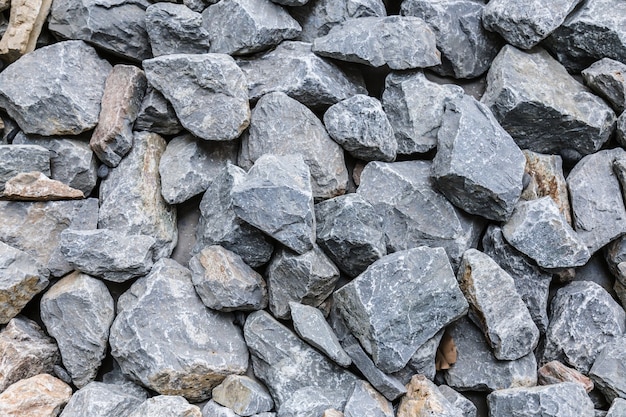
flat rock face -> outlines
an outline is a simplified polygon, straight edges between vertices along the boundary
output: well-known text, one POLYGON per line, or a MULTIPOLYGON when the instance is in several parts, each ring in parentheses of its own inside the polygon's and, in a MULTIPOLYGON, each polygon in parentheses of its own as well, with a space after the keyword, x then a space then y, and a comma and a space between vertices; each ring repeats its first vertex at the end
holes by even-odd
POLYGON ((442 417, 463 417, 462 411, 450 403, 445 396, 441 393, 436 385, 422 375, 415 375, 407 386, 407 393, 402 399, 398 408, 397 417, 403 417, 436 415, 442 417))
POLYGON ((32 144, 15 144, 13 145, 0 145, 0 159, 3 163, 0 167, 0 194, 4 189, 6 182, 13 178, 20 173, 37 171, 50 176, 50 152, 45 148, 32 144))
POLYGON ((82 199, 85 197, 82 191, 74 189, 59 181, 50 179, 42 172, 30 172, 20 173, 6 182, 3 197, 10 200, 31 201, 42 201, 63 200, 82 199))
POLYGON ((230 375, 219 385, 213 389, 212 396, 212 400, 231 409, 237 414, 241 416, 251 416, 256 414, 270 411, 274 405, 272 398, 264 387, 254 380, 246 376, 236 375, 230 375))
POLYGON ((393 405, 379 393, 368 383, 364 381, 357 381, 344 409, 344 417, 394 417, 393 405))
POLYGON ((143 385, 162 394, 173 395, 182 395, 192 401, 201 401, 210 397, 211 390, 228 375, 244 373, 248 365, 248 353, 240 331, 233 323, 230 315, 213 311, 206 308, 196 293, 192 283, 190 271, 170 259, 163 259, 156 263, 149 275, 138 280, 120 298, 117 305, 118 313, 111 328, 110 342, 112 355, 120 365, 123 372, 143 385))
POLYGON ((446 385, 439 385, 438 388, 442 395, 454 406, 462 411, 462 417, 476 417, 477 413, 477 409, 475 405, 468 399, 464 396, 453 389, 446 385))
POLYGON ((146 393, 136 389, 129 389, 129 384, 113 384, 98 382, 92 382, 74 393, 70 400, 59 417, 82 417, 86 415, 94 417, 126 417, 146 400, 146 393))
POLYGON ((0 414, 7 417, 21 417, 25 416, 34 417, 56 417, 67 403, 72 395, 72 388, 62 381, 48 374, 43 373, 17 382, 9 387, 0 394, 0 414))
POLYGON ((239 165, 249 169, 263 154, 285 155, 290 154, 301 154, 310 169, 314 198, 324 199, 340 195, 346 192, 348 184, 348 174, 345 164, 343 150, 327 133, 322 123, 312 111, 296 100, 281 92, 275 92, 263 96, 258 102, 252 113, 250 128, 247 135, 243 135, 239 161, 239 165), (275 123, 278 119, 282 123, 275 123))
POLYGON ((404 15, 417 17, 423 19, 435 32, 437 48, 441 51, 441 64, 430 69, 441 75, 450 75, 456 78, 473 78, 481 75, 488 70, 489 66, 499 50, 501 42, 497 36, 485 30, 482 24, 482 19, 484 3, 466 0, 438 0, 434 1, 422 0, 407 0, 402 3, 400 12, 404 15))
POLYGON ((128 417, 141 417, 145 416, 158 417, 202 417, 202 413, 199 407, 188 403, 186 399, 180 396, 172 395, 158 395, 148 399, 136 408, 128 417))
POLYGON ((160 92, 148 84, 147 90, 134 126, 134 130, 139 131, 148 131, 162 135, 174 135, 180 133, 183 129, 171 104, 160 92))
POLYGON ((623 348, 625 340, 625 337, 619 337, 614 340, 606 344, 597 357, 588 375, 593 379, 595 385, 604 395, 609 402, 613 402, 617 398, 626 398, 626 380, 625 367, 626 353, 623 348))
POLYGON ((146 28, 149 38, 152 52, 155 57, 163 55, 176 54, 201 54, 210 52, 209 32, 202 26, 202 15, 192 10, 183 4, 167 3, 155 3, 147 7, 145 16, 146 28))
POLYGON ((283 7, 268 0, 225 0, 210 6, 202 13, 203 26, 208 33, 211 44, 210 51, 214 53, 222 53, 234 55, 248 54, 265 50, 277 45, 282 41, 296 38, 301 31, 301 27, 289 14, 283 7))
POLYGON ((375 262, 361 275, 335 292, 334 298, 340 313, 349 329, 373 358, 374 363, 384 372, 394 372, 404 367, 416 350, 443 327, 466 313, 468 305, 457 284, 445 252, 442 248, 420 247, 388 255, 375 262))
POLYGON ((556 153, 565 149, 573 149, 584 155, 597 151, 608 139, 611 134, 616 116, 607 104, 568 74, 566 69, 543 49, 536 49, 526 52, 507 45, 500 52, 494 61, 487 76, 487 88, 481 101, 488 106, 502 126, 513 138, 520 147, 541 153, 556 153))
POLYGON ((581 72, 586 84, 595 92, 602 97, 606 99, 617 113, 622 113, 626 105, 626 80, 623 74, 626 74, 626 64, 609 58, 603 58, 581 72))
POLYGON ((441 63, 440 54, 436 47, 435 32, 421 19, 410 16, 390 16, 388 17, 364 17, 348 21, 340 24, 331 29, 328 34, 314 40, 312 50, 319 55, 344 61, 358 63, 376 67, 387 65, 392 69, 401 70, 430 67, 441 63))
POLYGON ((246 78, 230 56, 223 54, 176 54, 157 57, 143 62, 145 72, 149 83, 163 94, 172 105, 181 123, 189 132, 202 139, 216 141, 232 140, 238 137, 248 125, 250 120, 250 112, 247 95, 246 78))
POLYGON ((97 122, 106 79, 112 67, 108 62, 100 58, 94 49, 81 41, 66 41, 43 47, 25 56, 8 67, 0 75, 0 105, 26 134, 38 134, 46 136, 67 134, 74 135, 93 128, 97 122), (26 82, 30 88, 23 88, 26 82))
POLYGON ((594 388, 594 383, 590 378, 572 368, 570 368, 558 361, 551 361, 538 369, 538 385, 549 385, 564 382, 575 382, 580 384, 584 387, 586 392, 591 392, 594 388))

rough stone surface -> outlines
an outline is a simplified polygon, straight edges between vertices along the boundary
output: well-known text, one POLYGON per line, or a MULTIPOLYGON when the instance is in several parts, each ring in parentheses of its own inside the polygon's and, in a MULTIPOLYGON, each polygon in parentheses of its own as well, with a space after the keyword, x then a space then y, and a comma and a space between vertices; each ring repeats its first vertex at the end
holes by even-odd
POLYGON ((455 407, 461 410, 463 417, 476 417, 477 413, 477 409, 475 405, 468 399, 464 396, 453 389, 446 385, 439 385, 438 388, 441 394, 455 407))
POLYGON ((404 384, 408 384, 413 375, 418 374, 424 375, 431 380, 435 379, 437 369, 436 364, 436 359, 439 355, 438 350, 444 334, 444 330, 441 330, 417 349, 405 367, 393 375, 401 380, 404 384))
POLYGON ((219 385, 213 389, 212 395, 212 399, 216 402, 231 409, 237 414, 241 416, 249 416, 260 413, 270 411, 274 405, 272 398, 264 387, 254 380, 246 376, 234 375, 230 375, 219 385))
POLYGON ((273 50, 259 56, 238 60, 237 63, 244 73, 248 83, 248 96, 251 101, 255 101, 265 94, 278 91, 284 93, 310 108, 317 109, 324 109, 333 104, 357 94, 367 94, 365 84, 361 78, 347 74, 335 64, 318 56, 312 52, 310 43, 292 41, 284 41, 273 50), (289 71, 276 72, 276 68, 289 68, 289 71))
POLYGON ((158 395, 148 399, 140 405, 131 413, 126 417, 143 417, 147 416, 154 417, 202 417, 202 412, 198 406, 190 404, 186 399, 181 396, 175 395, 158 395))
POLYGON ((617 399, 615 400, 614 400, 605 417, 622 417, 626 416, 626 400, 622 399, 617 399))
POLYGON ((546 343, 543 356, 545 362, 556 360, 569 364, 582 373, 588 373, 596 358, 605 345, 623 334, 626 329, 626 319, 624 311, 618 303, 600 286, 594 282, 584 281, 573 282, 558 290, 551 303, 551 321, 546 333, 546 343))
POLYGON ((469 213, 477 214, 492 220, 506 220, 511 214, 522 190, 522 178, 524 173, 525 157, 506 131, 502 129, 488 108, 469 96, 447 102, 446 108, 438 134, 438 148, 432 167, 432 175, 439 189, 451 202, 469 213))
POLYGON ((111 167, 117 166, 122 158, 129 152, 133 144, 132 128, 138 114, 147 86, 145 74, 141 69, 130 65, 115 65, 107 78, 101 104, 101 109, 98 123, 90 141, 90 146, 101 161, 111 167))
POLYGON ((0 415, 7 417, 57 417, 64 406, 69 400, 72 395, 72 391, 71 387, 62 381, 48 374, 41 374, 19 381, 9 387, 0 394, 0 415))
POLYGON ((115 282, 124 282, 137 277, 146 275, 153 266, 153 249, 156 241, 152 236, 138 235, 131 235, 127 236, 108 229, 86 230, 77 230, 67 229, 61 233, 60 248, 62 254, 73 268, 86 274, 115 282))
POLYGON ((98 227, 115 230, 128 235, 145 235, 154 237, 157 242, 154 248, 155 258, 165 257, 170 255, 177 242, 176 208, 167 204, 160 193, 160 176, 158 170, 161 157, 166 147, 165 139, 156 134, 145 132, 134 132, 134 144, 132 150, 120 163, 116 168, 112 169, 107 178, 102 181, 100 188, 100 207, 98 223, 98 227))
POLYGON ((456 417, 463 417, 462 411, 450 403, 445 396, 441 393, 436 385, 422 375, 415 375, 407 386, 407 393, 402 399, 398 408, 397 417, 427 416, 456 417))
POLYGON ((13 178, 20 173, 29 172, 40 172, 46 175, 50 176, 50 153, 47 149, 40 146, 28 144, 17 144, 13 145, 0 145, 0 159, 3 163, 0 167, 0 194, 4 189, 6 182, 13 178))
POLYGON ((394 417, 394 412, 392 404, 383 396, 379 393, 368 383, 364 381, 357 381, 354 385, 354 389, 348 399, 344 409, 344 417, 394 417))
POLYGON ((622 146, 626 145, 626 113, 623 112, 618 118, 616 122, 616 127, 615 136, 618 143, 622 146))
POLYGON ((278 411, 277 416, 286 417, 304 417, 309 415, 316 416, 321 415, 324 410, 334 407, 333 405, 335 402, 332 398, 322 393, 322 395, 316 387, 303 387, 305 388, 298 389, 288 400, 283 403, 278 411))
POLYGON ((544 50, 536 49, 525 52, 507 44, 500 52, 493 62, 487 76, 487 88, 481 101, 489 107, 502 126, 513 138, 520 147, 541 153, 556 153, 565 149, 573 149, 584 155, 597 151, 608 139, 612 132, 616 116, 607 104, 568 74, 565 68, 544 50))
POLYGON ((296 38, 301 31, 301 27, 289 14, 283 7, 268 0, 223 0, 207 8, 202 14, 203 26, 208 33, 211 45, 209 50, 214 53, 222 53, 234 55, 248 54, 265 50, 277 45, 282 41, 296 38))
POLYGON ((92 382, 74 393, 72 397, 61 413, 60 417, 83 417, 88 414, 91 417, 126 417, 135 409, 146 400, 146 392, 141 390, 134 389, 130 389, 128 383, 124 384, 113 384, 98 382, 92 382))
POLYGON ((63 200, 82 199, 85 197, 82 191, 73 188, 59 181, 50 179, 44 173, 33 171, 35 172, 26 172, 20 173, 6 182, 4 190, 3 197, 10 200, 33 201, 42 201, 63 200))
POLYGON ((626 64, 609 58, 603 58, 581 72, 586 84, 595 92, 602 97, 606 99, 617 113, 623 112, 626 106, 626 80, 623 75, 626 75, 626 64))
POLYGON ((115 316, 114 307, 114 301, 103 282, 87 275, 78 272, 74 272, 56 283, 45 293, 40 302, 41 312, 41 318, 49 334, 56 339, 64 366, 69 373, 75 386, 81 388, 94 380, 106 353, 109 330, 115 316))
POLYGON ((258 102, 252 113, 250 128, 248 134, 243 136, 239 161, 239 165, 245 168, 249 168, 264 154, 286 155, 298 153, 302 155, 310 170, 314 198, 324 199, 343 194, 348 188, 348 173, 346 168, 342 149, 327 133, 322 123, 312 111, 296 100, 281 92, 275 92, 263 96, 258 102), (282 123, 275 123, 278 119, 282 123))
POLYGON ((146 28, 149 38, 152 52, 155 57, 163 55, 176 54, 201 54, 210 52, 209 32, 203 27, 202 15, 192 10, 183 4, 163 2, 150 5, 146 10, 145 16, 146 28))
POLYGON ((161 259, 154 266, 150 274, 138 280, 119 298, 117 306, 118 313, 111 328, 110 342, 112 355, 120 365, 123 372, 134 380, 149 388, 162 394, 184 396, 191 401, 201 401, 210 397, 211 390, 229 374, 243 374, 248 366, 248 353, 240 331, 232 322, 232 316, 207 309, 196 293, 191 280, 191 272, 170 259, 161 259), (160 320, 154 320, 155 314, 160 320))
POLYGON ((591 392, 594 388, 594 382, 588 377, 579 372, 574 369, 567 366, 558 361, 552 361, 545 364, 545 365, 538 369, 538 385, 549 385, 564 382, 575 382, 581 384, 587 393, 591 392))
POLYGON ((178 119, 175 111, 171 104, 159 91, 148 85, 140 110, 134 125, 134 130, 141 131, 148 131, 162 135, 174 135, 179 133, 184 129, 178 119))
POLYGON ((609 402, 613 402, 617 398, 626 398, 626 352, 623 347, 626 339, 622 336, 608 343, 600 352, 596 358, 588 375, 593 379, 596 388, 598 388, 609 402))
POLYGON ((244 310, 245 311, 266 309, 268 301, 267 287, 262 277, 242 260, 240 256, 220 246, 215 245, 204 248, 189 261, 189 268, 192 273, 192 279, 195 289, 205 306, 215 310, 226 311, 244 310))
POLYGON ((172 105, 181 123, 189 132, 202 139, 216 141, 232 140, 238 137, 248 125, 250 120, 250 112, 247 94, 246 78, 230 56, 223 54, 175 54, 157 57, 143 62, 144 69, 149 83, 163 94, 172 105))
POLYGON ((47 17, 51 6, 52 0, 38 0, 34 1, 24 0, 11 1, 10 19, 0 41, 0 57, 3 61, 13 62, 23 55, 31 52, 35 49, 37 41, 47 17))
POLYGON ((605 252, 605 258, 609 269, 611 273, 621 285, 626 283, 626 236, 621 237, 616 239, 607 245, 605 252))
POLYGON ((387 17, 364 17, 343 22, 334 27, 325 35, 314 40, 312 50, 319 55, 343 61, 359 63, 375 67, 386 65, 395 70, 401 70, 430 67, 441 63, 440 54, 436 47, 435 34, 429 25, 421 19, 410 16, 391 16, 387 17))
POLYGON ((234 411, 227 407, 222 406, 218 404, 215 401, 211 400, 206 403, 202 409, 202 417, 236 417, 238 416, 234 411))

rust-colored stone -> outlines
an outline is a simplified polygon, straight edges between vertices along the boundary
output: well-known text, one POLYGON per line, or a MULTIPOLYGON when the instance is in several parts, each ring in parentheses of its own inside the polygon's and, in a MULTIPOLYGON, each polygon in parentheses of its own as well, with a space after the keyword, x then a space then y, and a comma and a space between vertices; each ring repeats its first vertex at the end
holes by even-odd
POLYGON ((53 180, 42 173, 36 172, 20 173, 6 182, 4 193, 2 196, 7 199, 25 201, 44 201, 59 200, 82 199, 85 197, 82 191, 75 189, 59 181, 53 180))
POLYGON ((11 0, 9 25, 0 42, 0 57, 5 61, 10 63, 16 60, 23 55, 35 49, 36 43, 49 12, 52 0, 11 0))
POLYGON ((19 381, 7 388, 0 396, 0 416, 5 417, 57 417, 72 395, 72 390, 70 386, 58 379, 48 374, 40 374, 33 377, 19 381))
POLYGON ((436 354, 436 371, 450 369, 450 366, 456 362, 457 358, 457 350, 454 341, 448 332, 445 332, 441 340, 438 348, 436 354))
POLYGON ((593 381, 586 376, 572 368, 566 366, 560 362, 556 361, 551 361, 538 369, 538 385, 549 385, 564 382, 575 382, 581 384, 588 393, 592 391, 594 387, 593 381))

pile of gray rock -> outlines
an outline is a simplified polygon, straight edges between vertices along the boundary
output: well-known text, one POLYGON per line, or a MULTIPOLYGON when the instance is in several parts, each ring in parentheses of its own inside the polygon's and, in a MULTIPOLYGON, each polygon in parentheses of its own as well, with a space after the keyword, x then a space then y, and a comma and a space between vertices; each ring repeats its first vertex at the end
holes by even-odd
POLYGON ((626 3, 622 0, 493 1, 473 0, 185 0, 181 3, 137 0, 0 0, 0 416, 15 417, 425 417, 626 417, 626 103, 626 3))

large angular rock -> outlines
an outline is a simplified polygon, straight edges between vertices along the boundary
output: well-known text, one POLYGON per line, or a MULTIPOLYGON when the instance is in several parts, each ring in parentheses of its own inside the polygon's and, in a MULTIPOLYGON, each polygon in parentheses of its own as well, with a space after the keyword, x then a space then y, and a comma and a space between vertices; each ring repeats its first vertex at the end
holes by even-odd
POLYGON ((203 26, 209 34, 211 52, 238 55, 248 54, 265 50, 277 45, 284 40, 293 39, 297 37, 301 31, 301 27, 289 14, 283 7, 268 0, 224 0, 210 6, 202 12, 203 26))
POLYGON ((374 67, 379 67, 386 65, 395 70, 401 70, 430 67, 441 63, 440 54, 436 47, 435 34, 429 25, 421 19, 410 16, 391 16, 387 17, 364 17, 343 22, 330 30, 327 35, 314 39, 312 50, 319 55, 343 61, 359 63, 374 67))
POLYGON ((607 104, 568 74, 565 68, 544 50, 535 48, 527 53, 507 44, 500 52, 493 62, 487 77, 487 88, 480 101, 489 107, 502 126, 513 138, 520 147, 541 153, 558 153, 562 150, 573 149, 582 154, 588 154, 597 151, 608 139, 611 134, 616 116, 607 104))
POLYGON ((393 407, 390 401, 389 401, 379 393, 368 383, 364 381, 358 381, 354 384, 354 388, 348 399, 344 409, 344 417, 394 417, 394 412, 393 407))
POLYGON ((594 382, 588 377, 579 372, 574 369, 567 366, 558 361, 551 361, 538 369, 538 385, 549 385, 564 382, 575 382, 580 384, 584 387, 586 392, 591 392, 594 388, 594 382))
POLYGON ((303 342, 292 332, 273 318, 266 311, 259 311, 248 315, 244 328, 244 334, 250 353, 255 375, 264 382, 272 395, 279 415, 284 404, 300 390, 307 389, 319 397, 324 397, 331 403, 326 408, 342 409, 357 379, 353 374, 334 364, 323 355, 303 342))
POLYGON ((439 385, 438 388, 442 395, 454 406, 462 411, 462 417, 476 417, 477 413, 477 409, 474 403, 458 392, 446 385, 439 385))
POLYGON ((502 221, 510 217, 515 205, 521 194, 525 162, 525 157, 506 131, 503 130, 487 107, 469 96, 447 102, 441 126, 438 132, 438 149, 432 165, 432 176, 439 189, 451 202, 469 213, 480 215, 489 219, 502 221))
POLYGON ((135 389, 130 389, 128 383, 124 384, 113 384, 98 382, 92 382, 74 393, 70 400, 59 417, 81 417, 88 415, 91 417, 126 417, 146 400, 147 392, 135 389))
POLYGON ((589 372, 589 376, 593 379, 596 388, 598 388, 609 402, 613 402, 617 398, 626 398, 626 352, 623 345, 626 341, 625 337, 619 337, 606 344, 595 360, 592 367, 589 372))
POLYGON ((165 257, 170 255, 177 242, 176 208, 167 204, 160 193, 160 178, 158 170, 159 164, 166 147, 165 139, 156 134, 145 132, 134 132, 134 144, 132 150, 120 163, 116 168, 112 169, 107 178, 102 181, 100 188, 100 209, 98 223, 99 228, 115 230, 128 235, 145 235, 154 237, 157 242, 154 248, 155 258, 165 257))
POLYGON ((139 131, 148 131, 162 135, 174 135, 179 133, 184 129, 178 119, 175 111, 171 104, 159 91, 148 85, 148 87, 138 115, 134 125, 134 130, 139 131))
POLYGON ((244 73, 248 83, 248 95, 251 101, 256 101, 265 94, 278 91, 284 93, 310 108, 315 109, 324 109, 333 104, 357 94, 367 94, 363 78, 347 74, 335 64, 318 56, 312 52, 310 43, 290 41, 284 41, 273 50, 259 56, 238 60, 237 63, 244 73), (276 71, 276 68, 291 68, 288 72, 276 71))
POLYGON ((422 345, 418 349, 413 355, 405 367, 393 375, 401 380, 404 384, 408 384, 413 375, 418 374, 424 375, 431 380, 435 379, 437 369, 436 360, 440 354, 438 351, 445 330, 441 330, 422 345))
POLYGON ((626 64, 609 58, 603 58, 581 72, 586 84, 596 93, 606 99, 617 113, 623 112, 626 106, 626 81, 623 74, 626 73, 626 64))
POLYGON ((0 75, 0 105, 26 134, 38 134, 46 136, 67 134, 74 135, 93 128, 97 122, 106 79, 111 69, 111 65, 99 57, 93 48, 80 41, 67 41, 43 47, 25 56, 5 69, 0 75), (30 88, 22 88, 27 81, 30 88))
POLYGON ((72 388, 62 381, 48 374, 43 373, 17 382, 9 387, 0 394, 0 415, 7 417, 57 417, 72 395, 72 388))
POLYGON ((546 333, 546 342, 543 357, 544 361, 558 360, 569 364, 582 373, 588 373, 596 358, 606 344, 611 342, 625 333, 626 327, 626 315, 620 305, 598 284, 588 281, 573 282, 558 290, 551 303, 551 321, 546 333))
POLYGON ((144 69, 149 83, 160 92, 172 105, 181 123, 189 132, 202 139, 216 141, 232 140, 238 137, 248 125, 250 120, 250 112, 247 93, 246 78, 230 56, 222 54, 175 54, 157 57, 143 62, 144 69))
POLYGON ((0 167, 0 193, 4 192, 5 183, 20 173, 27 172, 40 172, 50 176, 50 153, 47 149, 40 146, 28 144, 14 144, 12 145, 0 145, 0 160, 2 160, 2 164, 0 167))
POLYGON ((110 339, 111 353, 125 374, 146 387, 163 394, 184 396, 191 401, 201 401, 210 397, 211 390, 229 374, 243 374, 248 366, 248 353, 241 332, 232 322, 232 316, 207 309, 196 293, 191 280, 191 272, 170 259, 162 259, 154 265, 150 274, 136 281, 127 292, 120 297, 117 305, 118 313, 112 326, 110 339), (160 319, 154 320, 156 314, 160 319))
POLYGON ((245 168, 249 168, 264 154, 286 155, 300 153, 310 169, 314 198, 324 199, 340 195, 346 192, 348 184, 348 173, 346 168, 342 149, 327 133, 322 123, 312 111, 296 100, 281 92, 275 92, 263 96, 258 102, 252 113, 250 128, 248 134, 243 136, 239 161, 239 165, 245 168))
POLYGON ((82 191, 74 189, 59 181, 50 179, 42 173, 36 171, 34 172, 26 172, 20 173, 6 182, 3 194, 3 197, 10 200, 31 201, 44 201, 63 200, 82 199, 85 197, 82 191))
POLYGON ((141 61, 151 57, 151 53, 149 41, 145 26, 145 10, 151 4, 145 0, 133 0, 121 2, 114 0, 58 0, 53 2, 50 14, 48 28, 56 35, 63 39, 80 39, 106 51, 134 61, 141 61))
POLYGON ((456 78, 473 78, 481 75, 488 70, 489 66, 499 50, 501 42, 498 36, 487 32, 482 25, 483 3, 467 0, 439 0, 435 1, 421 0, 407 0, 402 3, 400 13, 406 16, 413 16, 423 19, 435 32, 437 48, 441 51, 442 64, 430 69, 441 75, 450 75, 456 78))
POLYGON ((53 285, 43 296, 40 303, 41 313, 41 318, 49 334, 56 339, 64 366, 69 373, 75 386, 81 388, 94 380, 106 353, 110 327, 115 316, 114 307, 114 301, 104 283, 97 279, 78 272, 74 272, 53 285))
POLYGON ((289 301, 293 301, 317 307, 332 293, 339 278, 339 270, 317 245, 313 249, 301 255, 282 248, 277 250, 268 267, 266 273, 269 292, 269 307, 274 316, 283 319, 288 319, 290 315, 289 301))
POLYGON ((444 395, 439 390, 435 384, 422 375, 415 375, 407 386, 407 393, 402 399, 398 408, 397 417, 427 416, 452 417, 463 417, 462 411, 450 403, 444 395))
POLYGON ((149 38, 152 52, 155 57, 172 54, 201 54, 210 52, 209 32, 203 27, 202 15, 181 4, 163 2, 150 5, 146 10, 145 16, 146 28, 149 38))
POLYGON ((272 398, 264 387, 254 380, 246 376, 234 375, 229 375, 222 383, 213 389, 212 394, 212 400, 231 409, 237 414, 241 416, 248 416, 269 411, 273 409, 274 403, 272 398))
POLYGON ((202 417, 202 412, 198 406, 190 404, 186 399, 181 396, 173 395, 158 395, 148 399, 141 404, 131 413, 126 417, 143 417, 147 416, 154 417, 202 417))
POLYGON ((35 49, 38 38, 46 21, 52 2, 51 0, 39 0, 35 1, 23 0, 11 1, 10 19, 7 26, 4 29, 2 37, 0 41, 0 56, 4 62, 13 62, 25 54, 31 52, 35 49))
POLYGON ((334 297, 337 307, 347 326, 373 358, 374 363, 384 372, 394 372, 404 367, 416 350, 442 328, 466 313, 468 305, 458 286, 446 254, 442 248, 419 247, 388 255, 375 262, 361 275, 335 292, 334 297))
POLYGON ((282 404, 276 415, 280 415, 282 417, 305 417, 309 415, 316 416, 321 415, 325 410, 333 408, 336 401, 327 395, 321 394, 316 387, 305 387, 300 389, 299 389, 286 401, 282 404))

